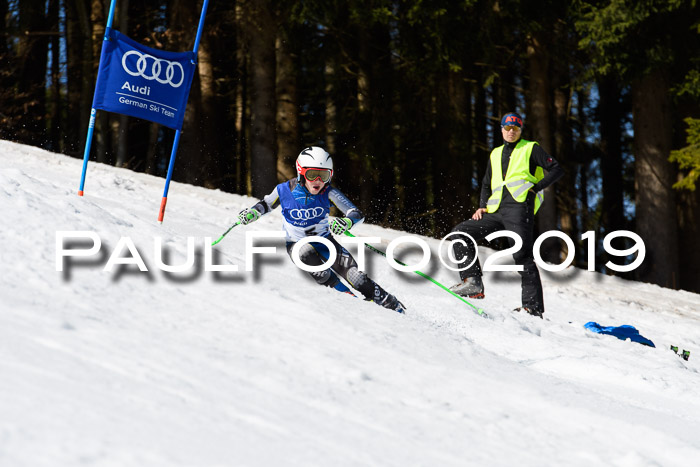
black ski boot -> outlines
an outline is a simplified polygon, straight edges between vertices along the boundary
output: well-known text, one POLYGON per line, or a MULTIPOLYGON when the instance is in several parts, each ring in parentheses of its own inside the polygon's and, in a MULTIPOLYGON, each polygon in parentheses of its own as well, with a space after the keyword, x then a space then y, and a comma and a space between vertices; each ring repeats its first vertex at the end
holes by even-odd
POLYGON ((527 308, 529 307, 519 307, 513 310, 517 312, 524 311, 533 316, 543 319, 543 311, 527 308))
POLYGON ((481 276, 472 276, 467 278, 451 287, 450 290, 454 293, 458 295, 474 299, 484 299, 484 287, 481 276))
POLYGON ((388 309, 394 310, 399 313, 405 314, 405 307, 396 297, 391 294, 387 294, 385 298, 381 302, 377 303, 388 309))

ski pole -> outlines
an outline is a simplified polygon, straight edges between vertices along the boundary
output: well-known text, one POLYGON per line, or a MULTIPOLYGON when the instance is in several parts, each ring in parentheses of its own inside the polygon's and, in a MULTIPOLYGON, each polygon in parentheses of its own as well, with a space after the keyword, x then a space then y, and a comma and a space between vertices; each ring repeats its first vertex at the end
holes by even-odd
MULTIPOLYGON (((488 317, 485 311, 481 308, 477 307, 462 297, 463 296, 458 295, 442 284, 428 275, 423 273, 420 271, 413 271, 413 272, 435 284, 455 297, 468 305, 479 315, 483 317, 488 317)), ((368 249, 385 257, 387 257, 386 253, 368 244, 364 244, 368 249)), ((344 234, 350 237, 354 237, 356 236, 346 230, 344 234)), ((395 260, 398 264, 405 266, 407 265, 397 260, 395 260)))
POLYGON ((241 224, 239 223, 241 222, 236 222, 225 232, 215 241, 212 244, 212 246, 216 245, 218 243, 235 227, 241 224))

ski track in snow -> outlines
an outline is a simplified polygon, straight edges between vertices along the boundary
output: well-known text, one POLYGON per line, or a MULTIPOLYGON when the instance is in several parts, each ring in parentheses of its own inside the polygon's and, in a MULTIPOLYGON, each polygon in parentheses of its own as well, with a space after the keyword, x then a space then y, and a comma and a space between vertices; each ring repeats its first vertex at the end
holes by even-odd
MULTIPOLYGON (((366 251, 367 273, 409 307, 405 316, 318 286, 289 261, 281 239, 267 242, 279 251, 256 262, 256 273, 245 272, 245 230, 271 231, 282 228, 279 209, 248 226, 235 228, 214 250, 215 264, 239 264, 239 273, 202 271, 202 237, 217 238, 254 199, 172 182, 164 224, 155 222, 165 180, 90 162, 83 198, 76 196, 82 161, 0 140, 0 462, 4 466, 97 465, 101 466, 330 465, 346 466, 523 465, 700 465, 700 355, 700 296, 574 269, 543 275, 546 307, 545 321, 512 311, 520 300, 519 276, 514 273, 485 273, 486 299, 474 302, 489 313, 490 319, 479 318, 470 308, 417 275, 393 271, 381 256, 366 251), (56 272, 56 231, 95 231, 103 243, 100 257, 66 262, 65 272, 56 272), (131 238, 150 271, 141 272, 134 266, 101 270, 122 236, 131 238), (631 324, 657 345, 652 348, 584 330, 587 320, 607 325, 631 324), (187 258, 187 237, 198 238, 197 267, 186 273, 165 273, 155 268, 154 238, 161 236, 166 264, 183 264, 187 258), (692 351, 687 363, 667 349, 672 344, 692 351)), ((437 263, 438 241, 424 237, 434 254, 427 273, 448 286, 457 276, 437 263)), ((363 224, 352 230, 358 235, 382 237, 382 247, 405 233, 363 224)), ((482 261, 492 251, 481 248, 482 261)))

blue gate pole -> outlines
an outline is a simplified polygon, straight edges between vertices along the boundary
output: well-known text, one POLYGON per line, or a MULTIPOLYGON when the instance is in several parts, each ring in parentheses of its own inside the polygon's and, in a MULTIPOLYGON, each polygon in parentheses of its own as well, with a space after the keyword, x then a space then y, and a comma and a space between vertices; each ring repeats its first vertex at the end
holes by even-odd
POLYGON ((81 176, 80 185, 78 193, 79 196, 83 196, 84 192, 84 187, 89 156, 91 148, 91 144, 93 137, 96 115, 96 108, 91 108, 90 118, 89 123, 86 139, 84 153, 84 157, 81 176))
MULTIPOLYGON (((79 196, 83 196, 86 173, 91 148, 97 111, 94 107, 91 110, 89 124, 86 139, 80 185, 78 193, 79 196)), ((110 29, 112 28, 116 4, 116 0, 112 0, 110 6, 106 27, 105 34, 103 41, 108 39, 110 29)), ((95 86, 95 92, 97 90, 95 86)), ((94 101, 94 94, 93 99, 94 101)))
MULTIPOLYGON (((181 134, 181 130, 176 130, 176 131, 171 153, 165 185, 159 212, 158 220, 159 224, 163 222, 164 215, 167 202, 167 197, 174 167, 174 164, 181 134)), ((197 55, 202 33, 206 13, 208 6, 209 0, 204 0, 197 31, 193 51, 195 59, 197 55)), ((196 62, 192 61, 194 65, 196 62)))
POLYGON ((167 201, 167 197, 175 161, 177 149, 178 149, 181 132, 180 129, 176 130, 170 158, 166 180, 162 199, 159 212, 158 220, 159 224, 163 222, 164 214, 167 201))

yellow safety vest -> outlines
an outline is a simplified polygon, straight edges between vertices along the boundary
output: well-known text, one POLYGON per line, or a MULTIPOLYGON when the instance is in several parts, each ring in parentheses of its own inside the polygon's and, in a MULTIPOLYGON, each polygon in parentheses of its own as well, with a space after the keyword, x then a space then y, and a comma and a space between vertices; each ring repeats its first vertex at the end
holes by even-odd
MULTIPOLYGON (((534 175, 530 173, 530 158, 535 142, 523 140, 521 139, 511 153, 505 179, 503 179, 501 158, 504 146, 497 147, 491 152, 490 159, 492 171, 491 178, 491 186, 492 194, 487 203, 487 212, 492 213, 497 211, 502 200, 503 188, 507 187, 514 199, 519 202, 525 202, 529 189, 545 177, 543 168, 538 166, 534 175)), ((535 202, 535 214, 544 200, 544 194, 538 191, 535 202)))

